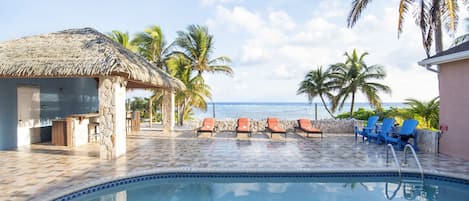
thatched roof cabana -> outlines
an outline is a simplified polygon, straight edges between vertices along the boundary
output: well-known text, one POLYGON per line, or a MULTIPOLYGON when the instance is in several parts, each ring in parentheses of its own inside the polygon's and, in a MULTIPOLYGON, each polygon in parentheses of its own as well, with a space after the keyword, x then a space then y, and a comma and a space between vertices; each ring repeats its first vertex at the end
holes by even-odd
POLYGON ((97 78, 101 76, 116 75, 124 77, 129 81, 127 87, 132 88, 151 88, 182 89, 185 87, 183 83, 157 68, 143 58, 120 45, 109 38, 105 35, 91 28, 85 28, 81 29, 71 29, 53 33, 25 37, 15 40, 0 42, 0 78, 25 78, 92 77, 97 78))

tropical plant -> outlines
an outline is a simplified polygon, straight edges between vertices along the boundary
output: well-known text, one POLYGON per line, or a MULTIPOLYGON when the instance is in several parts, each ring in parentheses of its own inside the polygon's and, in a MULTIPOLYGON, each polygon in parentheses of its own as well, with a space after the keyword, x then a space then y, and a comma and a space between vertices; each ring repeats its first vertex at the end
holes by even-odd
POLYGON ((124 47, 132 51, 135 49, 133 45, 131 44, 130 39, 128 32, 122 32, 117 30, 113 30, 112 32, 107 34, 112 40, 120 44, 124 47))
MULTIPOLYGON (((458 19, 459 4, 457 0, 400 0, 398 13, 399 11, 398 22, 398 38, 402 34, 405 17, 410 7, 414 6, 414 18, 417 26, 420 27, 423 46, 428 58, 430 55, 430 51, 434 38, 435 40, 435 52, 438 53, 443 50, 442 27, 443 22, 447 32, 451 35, 453 35, 457 29, 458 19)), ((352 0, 352 8, 347 18, 348 27, 353 27, 363 11, 372 0, 352 0)), ((463 3, 467 10, 469 1, 464 0, 463 3)))
POLYGON ((187 58, 182 55, 176 55, 170 58, 167 63, 168 71, 172 76, 179 79, 185 84, 186 88, 185 90, 179 91, 176 94, 176 102, 178 113, 178 125, 183 125, 183 121, 189 118, 192 113, 192 107, 198 108, 206 111, 207 105, 205 100, 211 98, 210 87, 205 84, 203 77, 199 75, 192 76, 193 69, 192 71, 191 62, 187 58))
MULTIPOLYGON (((358 110, 353 113, 353 118, 359 120, 363 120, 365 121, 371 116, 377 115, 378 111, 376 110, 367 110, 364 108, 359 107, 358 110)), ((339 114, 335 117, 342 119, 346 118, 350 118, 350 114, 349 112, 346 112, 339 114)))
POLYGON ((143 32, 137 33, 131 43, 136 47, 137 52, 149 61, 155 64, 159 68, 164 70, 164 66, 165 62, 169 57, 172 45, 167 43, 161 28, 155 25, 144 30, 143 32))
POLYGON ((319 96, 325 109, 329 113, 331 117, 335 118, 333 114, 329 109, 325 101, 324 97, 329 98, 327 99, 332 100, 334 96, 332 93, 333 87, 330 77, 329 70, 323 70, 322 66, 320 66, 316 69, 311 71, 306 74, 303 81, 302 80, 296 94, 306 94, 310 103, 312 102, 315 97, 319 96))
POLYGON ((225 56, 221 56, 213 59, 211 58, 213 50, 214 50, 213 35, 209 34, 207 27, 198 25, 191 25, 187 28, 187 32, 181 31, 177 32, 178 36, 175 42, 183 51, 177 51, 174 53, 183 55, 190 61, 191 69, 197 71, 199 76, 201 76, 203 72, 222 72, 232 76, 233 71, 228 64, 231 63, 231 59, 225 56))
POLYGON ((386 74, 382 66, 378 65, 373 65, 369 66, 365 63, 364 58, 369 53, 365 52, 359 56, 355 48, 351 54, 345 52, 346 59, 345 63, 338 63, 330 66, 331 71, 330 75, 333 88, 340 88, 337 95, 333 101, 332 109, 334 112, 337 108, 341 109, 348 98, 351 97, 350 119, 353 117, 353 113, 356 94, 360 92, 364 94, 371 105, 372 106, 377 108, 381 107, 381 100, 377 93, 380 92, 391 93, 391 89, 387 86, 376 82, 376 80, 385 79, 386 74))
POLYGON ((439 120, 439 97, 437 97, 427 102, 423 101, 419 101, 415 99, 410 98, 406 100, 405 104, 411 107, 409 109, 409 112, 413 115, 421 118, 426 127, 435 129, 438 128, 439 120))
MULTIPOLYGON (((137 33, 131 43, 135 48, 137 53, 141 55, 145 58, 150 62, 156 65, 156 67, 165 71, 165 63, 169 58, 172 45, 167 43, 161 28, 157 25, 153 25, 144 30, 143 32, 137 33)), ((162 100, 163 92, 162 90, 154 89, 149 89, 153 93, 149 100, 148 105, 150 112, 150 126, 152 123, 154 110, 153 106, 155 102, 157 105, 161 105, 162 100)))
POLYGON ((177 32, 178 36, 175 43, 180 49, 180 51, 173 51, 171 59, 168 60, 167 64, 170 74, 179 79, 186 85, 186 90, 176 93, 176 103, 178 107, 178 124, 182 125, 184 120, 190 117, 192 113, 192 107, 206 110, 207 105, 206 100, 211 98, 210 87, 205 82, 203 75, 204 72, 218 73, 219 72, 232 75, 233 71, 228 64, 231 63, 230 57, 222 56, 212 59, 212 54, 214 49, 213 36, 208 32, 208 28, 204 26, 194 25, 190 25, 186 32, 182 31, 177 32), (197 74, 193 76, 192 72, 197 72, 197 74))

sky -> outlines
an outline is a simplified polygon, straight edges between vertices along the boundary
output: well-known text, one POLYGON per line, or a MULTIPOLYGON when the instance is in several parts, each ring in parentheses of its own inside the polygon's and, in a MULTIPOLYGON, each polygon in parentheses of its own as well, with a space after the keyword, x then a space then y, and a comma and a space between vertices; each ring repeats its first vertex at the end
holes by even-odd
MULTIPOLYGON (((401 102, 408 98, 415 98, 419 100, 430 100, 438 95, 438 80, 437 75, 416 64, 426 57, 421 43, 420 34, 410 12, 406 19, 403 33, 398 40, 397 29, 398 0, 372 1, 354 28, 346 28, 346 18, 352 4, 347 0, 274 0, 266 1, 230 0, 184 0, 178 1, 156 0, 151 1, 95 0, 79 0, 74 1, 52 0, 39 1, 33 0, 17 0, 13 1, 0 1, 0 19, 1 17, 0 42, 30 35, 41 34, 72 28, 92 27, 103 33, 108 33, 114 30, 128 32, 133 35, 152 25, 161 26, 168 42, 175 40, 177 31, 183 31, 191 24, 205 25, 214 36, 215 48, 212 56, 229 56, 233 61, 231 65, 235 75, 231 77, 220 74, 203 74, 212 89, 212 102, 307 102, 306 95, 296 95, 299 84, 307 72, 322 66, 326 67, 331 64, 345 61, 344 53, 357 49, 358 53, 369 52, 365 60, 368 65, 378 64, 384 66, 387 76, 382 82, 392 88, 392 94, 379 94, 384 102, 401 102)), ((146 96, 149 92, 131 91, 127 96, 146 96)), ((444 40, 444 45, 447 49, 453 39, 446 34, 444 40)), ((464 32, 462 19, 456 36, 464 32)), ((365 102, 366 98, 359 94, 356 101, 365 102)), ((461 9, 460 20, 468 14, 461 9)))

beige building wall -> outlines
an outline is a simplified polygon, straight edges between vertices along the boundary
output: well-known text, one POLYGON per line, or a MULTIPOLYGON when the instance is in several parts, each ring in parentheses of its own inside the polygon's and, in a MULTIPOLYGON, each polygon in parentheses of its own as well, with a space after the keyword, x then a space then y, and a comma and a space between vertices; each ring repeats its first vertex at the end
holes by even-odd
POLYGON ((467 159, 469 159, 469 59, 460 61, 443 64, 440 67, 440 125, 444 124, 448 126, 448 131, 443 134, 440 140, 440 152, 446 154, 467 159))

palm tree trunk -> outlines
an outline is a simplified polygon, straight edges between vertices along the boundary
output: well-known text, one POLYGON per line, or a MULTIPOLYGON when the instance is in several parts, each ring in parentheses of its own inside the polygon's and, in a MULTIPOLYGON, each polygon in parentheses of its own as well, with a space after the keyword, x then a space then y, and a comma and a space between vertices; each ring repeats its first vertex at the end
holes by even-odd
POLYGON ((148 103, 149 119, 149 127, 152 128, 153 113, 153 109, 152 107, 153 103, 153 99, 154 98, 150 97, 148 103))
POLYGON ((185 109, 187 104, 187 99, 184 99, 184 100, 181 105, 178 111, 178 124, 179 126, 183 126, 184 116, 185 109))
POLYGON ((327 106, 321 93, 320 95, 319 95, 323 104, 323 105, 328 113, 329 113, 331 117, 335 119, 335 117, 331 112, 327 106))
POLYGON ((350 111, 350 118, 353 118, 354 105, 355 97, 355 91, 353 91, 352 94, 351 108, 350 111))
POLYGON ((182 107, 181 107, 179 112, 178 110, 178 116, 179 114, 178 119, 178 124, 179 126, 183 126, 184 112, 184 107, 182 107))

